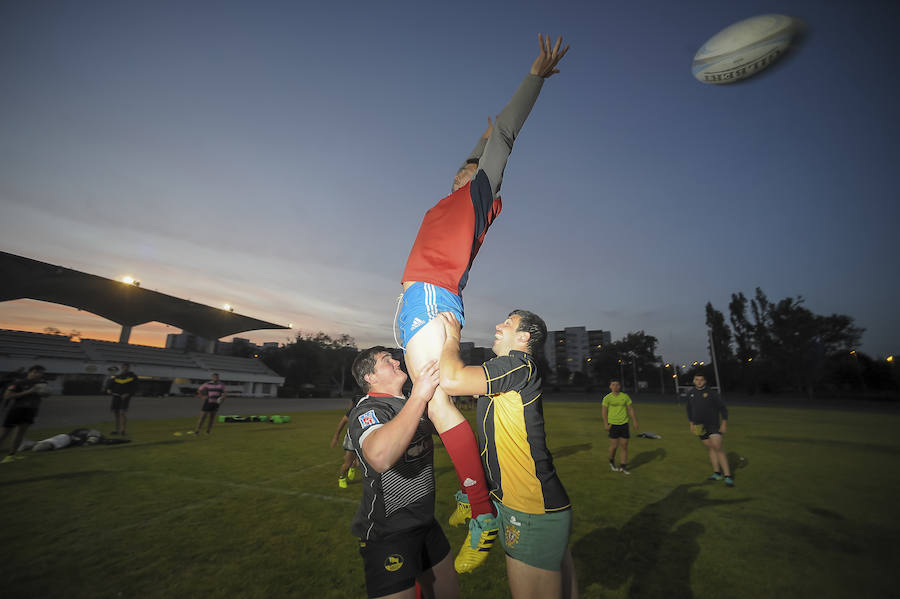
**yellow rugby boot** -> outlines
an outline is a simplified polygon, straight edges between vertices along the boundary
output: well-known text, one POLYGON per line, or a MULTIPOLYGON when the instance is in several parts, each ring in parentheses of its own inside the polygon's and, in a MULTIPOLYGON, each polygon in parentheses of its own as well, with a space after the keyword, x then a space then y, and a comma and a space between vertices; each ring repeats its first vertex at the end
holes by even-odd
POLYGON ((462 493, 461 491, 457 491, 455 496, 456 502, 456 507, 454 511, 451 515, 448 520, 449 525, 456 527, 465 524, 471 517, 471 508, 466 494, 462 493))
POLYGON ((454 561, 455 570, 460 574, 471 572, 477 568, 485 561, 490 550, 497 538, 499 531, 499 526, 495 517, 490 514, 483 514, 469 520, 469 531, 461 549, 454 561))

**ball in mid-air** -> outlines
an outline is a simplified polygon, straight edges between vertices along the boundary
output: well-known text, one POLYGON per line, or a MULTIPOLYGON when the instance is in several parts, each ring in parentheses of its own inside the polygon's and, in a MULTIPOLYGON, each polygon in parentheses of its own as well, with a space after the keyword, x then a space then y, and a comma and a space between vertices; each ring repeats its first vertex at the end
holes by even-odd
POLYGON ((700 82, 712 84, 726 84, 742 80, 752 76, 767 68, 782 56, 802 29, 802 21, 791 16, 776 14, 766 14, 749 18, 733 24, 713 36, 698 50, 693 59, 692 72, 700 82))

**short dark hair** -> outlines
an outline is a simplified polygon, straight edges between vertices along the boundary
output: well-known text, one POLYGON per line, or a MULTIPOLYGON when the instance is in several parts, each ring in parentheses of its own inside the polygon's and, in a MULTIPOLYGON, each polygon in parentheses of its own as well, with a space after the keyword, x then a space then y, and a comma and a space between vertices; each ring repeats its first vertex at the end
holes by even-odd
POLYGON ((383 346, 379 345, 363 350, 357 355, 352 364, 351 371, 357 383, 364 393, 368 393, 369 387, 369 383, 365 380, 365 376, 374 372, 376 361, 376 356, 381 353, 390 353, 390 350, 383 346))
POLYGON ((128 362, 122 362, 121 365, 127 368, 130 368, 131 364, 128 362))
POLYGON ((36 365, 31 366, 28 370, 28 372, 35 371, 42 372, 42 373, 46 371, 46 369, 44 366, 36 364, 36 365))
POLYGON ((530 311, 519 309, 514 309, 508 316, 518 315, 520 319, 519 325, 515 332, 530 332, 530 338, 528 344, 529 353, 533 355, 541 350, 544 342, 547 336, 547 328, 545 322, 537 315, 530 311))
POLYGON ((610 379, 609 382, 610 385, 615 382, 615 383, 619 383, 621 386, 621 380, 617 378, 612 378, 614 379, 610 379))

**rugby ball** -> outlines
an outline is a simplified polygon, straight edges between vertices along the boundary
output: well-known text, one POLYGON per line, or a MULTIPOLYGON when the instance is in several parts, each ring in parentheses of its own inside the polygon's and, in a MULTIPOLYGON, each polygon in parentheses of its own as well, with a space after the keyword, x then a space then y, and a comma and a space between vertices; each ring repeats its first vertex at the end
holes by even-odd
POLYGON ((766 14, 749 18, 733 24, 713 36, 698 50, 693 59, 692 71, 696 79, 704 83, 715 84, 726 84, 742 80, 757 74, 771 65, 785 53, 796 35, 800 32, 802 21, 789 16, 777 14, 766 14))

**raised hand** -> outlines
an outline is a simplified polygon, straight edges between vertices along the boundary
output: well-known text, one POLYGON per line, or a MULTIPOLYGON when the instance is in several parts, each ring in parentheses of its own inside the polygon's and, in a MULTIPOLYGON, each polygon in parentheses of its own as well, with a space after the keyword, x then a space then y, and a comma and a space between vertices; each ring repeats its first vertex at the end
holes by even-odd
POLYGON ((544 78, 548 78, 553 75, 560 72, 556 66, 570 48, 567 44, 561 51, 562 36, 559 37, 551 50, 550 44, 550 37, 539 34, 538 37, 540 49, 540 53, 532 65, 530 73, 544 78))

